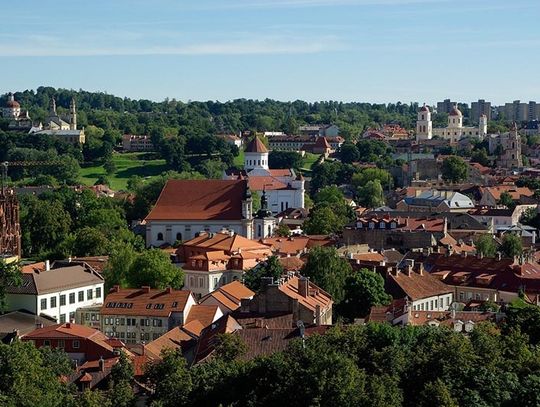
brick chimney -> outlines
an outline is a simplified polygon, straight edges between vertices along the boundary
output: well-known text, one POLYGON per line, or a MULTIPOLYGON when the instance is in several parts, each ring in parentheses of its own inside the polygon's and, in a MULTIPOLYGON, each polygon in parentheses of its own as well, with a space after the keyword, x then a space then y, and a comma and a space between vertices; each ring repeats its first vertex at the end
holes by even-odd
POLYGON ((299 279, 298 286, 298 290, 299 294, 306 298, 309 296, 309 279, 305 277, 300 277, 299 279))
POLYGON ((148 286, 142 286, 141 288, 144 294, 145 293, 150 293, 150 287, 148 286))
POLYGON ((116 292, 119 292, 120 287, 119 285, 115 285, 111 288, 110 292, 112 293, 116 292))
POLYGON ((166 293, 169 294, 173 293, 172 292, 172 287, 167 287, 166 289, 166 293))

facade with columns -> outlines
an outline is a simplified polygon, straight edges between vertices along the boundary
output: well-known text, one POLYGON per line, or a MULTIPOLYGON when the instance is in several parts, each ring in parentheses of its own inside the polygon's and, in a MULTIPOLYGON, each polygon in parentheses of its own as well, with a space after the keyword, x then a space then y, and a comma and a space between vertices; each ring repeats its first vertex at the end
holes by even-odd
POLYGON ((228 171, 224 173, 224 179, 247 179, 251 190, 258 193, 260 195, 265 194, 268 210, 275 215, 289 208, 304 208, 305 203, 304 199, 305 187, 305 183, 304 178, 293 169, 269 169, 269 150, 257 136, 245 148, 244 171, 228 171))
POLYGON ((448 115, 448 125, 444 128, 433 128, 430 109, 425 105, 419 109, 417 119, 416 135, 417 141, 428 140, 435 136, 448 140, 452 143, 456 143, 461 139, 467 137, 477 138, 483 140, 487 135, 487 118, 484 114, 480 116, 478 127, 463 126, 463 116, 460 110, 455 105, 448 115))

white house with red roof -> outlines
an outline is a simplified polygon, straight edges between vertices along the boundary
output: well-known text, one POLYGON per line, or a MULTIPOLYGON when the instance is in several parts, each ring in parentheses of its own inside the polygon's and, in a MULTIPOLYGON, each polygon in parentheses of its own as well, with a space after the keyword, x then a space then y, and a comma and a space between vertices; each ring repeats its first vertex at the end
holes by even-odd
POLYGON ((279 213, 289 208, 304 208, 304 194, 305 190, 303 177, 296 173, 294 169, 269 169, 269 150, 257 136, 246 146, 245 152, 244 165, 244 171, 227 171, 224 175, 224 179, 232 180, 237 179, 247 179, 251 191, 257 191, 260 195, 265 191, 268 204, 268 209, 274 214, 279 213))

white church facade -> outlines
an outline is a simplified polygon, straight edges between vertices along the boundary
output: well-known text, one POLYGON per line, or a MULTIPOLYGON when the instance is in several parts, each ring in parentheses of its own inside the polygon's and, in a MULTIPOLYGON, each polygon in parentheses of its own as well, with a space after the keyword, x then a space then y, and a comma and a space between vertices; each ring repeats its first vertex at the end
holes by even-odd
POLYGON ((416 135, 417 141, 430 140, 434 135, 456 144, 461 139, 467 137, 475 137, 482 140, 487 136, 487 118, 484 114, 480 117, 478 127, 463 126, 463 116, 460 110, 455 105, 448 116, 448 125, 444 128, 433 128, 430 109, 425 105, 419 109, 417 118, 416 135))
POLYGON ((256 191, 260 197, 265 194, 269 211, 275 215, 289 208, 304 208, 305 202, 304 203, 305 182, 301 174, 296 174, 295 169, 269 169, 269 151, 259 138, 255 137, 247 146, 245 150, 244 167, 244 171, 240 171, 234 170, 225 172, 224 179, 247 179, 251 191, 256 191))

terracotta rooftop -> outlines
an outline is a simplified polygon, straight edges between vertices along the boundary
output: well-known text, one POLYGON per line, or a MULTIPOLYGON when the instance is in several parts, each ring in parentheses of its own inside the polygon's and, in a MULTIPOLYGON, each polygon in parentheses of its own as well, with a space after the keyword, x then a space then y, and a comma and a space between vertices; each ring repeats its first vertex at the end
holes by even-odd
POLYGON ((174 290, 169 288, 164 290, 152 289, 148 287, 144 287, 140 289, 122 289, 117 287, 113 287, 105 299, 100 311, 101 315, 124 315, 143 316, 166 317, 175 312, 183 312, 187 304, 189 299, 192 295, 191 291, 185 290, 174 290))
POLYGON ((237 280, 232 282, 220 287, 214 291, 201 298, 200 303, 204 304, 208 299, 212 298, 216 301, 232 311, 236 310, 240 305, 242 299, 251 298, 256 294, 237 280))
POLYGON ((279 290, 281 291, 291 298, 297 299, 300 304, 313 311, 315 311, 317 306, 320 306, 321 310, 323 310, 332 307, 333 301, 331 296, 313 283, 309 282, 308 296, 302 295, 299 290, 299 278, 295 276, 287 280, 282 284, 279 285, 279 290))
POLYGON ((247 191, 247 181, 243 180, 168 180, 154 207, 146 218, 147 221, 158 220, 242 220, 242 203, 247 191))
POLYGON ((160 358, 162 351, 166 349, 183 349, 188 343, 193 342, 195 338, 191 335, 186 332, 180 327, 175 327, 164 334, 158 338, 150 342, 144 346, 145 352, 148 352, 149 356, 156 359, 160 358))
POLYGON ((289 257, 280 257, 278 260, 282 267, 283 267, 284 271, 299 271, 303 267, 305 263, 299 257, 295 256, 291 256, 289 257))
POLYGON ((485 193, 490 193, 494 199, 499 200, 502 193, 507 192, 511 196, 513 200, 518 200, 521 196, 532 197, 535 192, 526 187, 519 187, 512 185, 501 185, 493 187, 486 187, 481 189, 483 195, 485 193))
POLYGON ((272 176, 250 176, 248 180, 249 186, 251 190, 256 191, 263 191, 287 189, 288 185, 276 178, 272 176))
POLYGON ((212 250, 230 252, 234 252, 250 250, 266 251, 269 248, 255 240, 248 239, 240 235, 236 234, 231 235, 227 233, 212 233, 202 232, 194 238, 183 243, 182 246, 187 246, 199 248, 203 248, 207 250, 212 250))
POLYGON ((453 292, 453 288, 445 284, 435 277, 424 271, 421 274, 415 271, 407 272, 401 272, 393 273, 389 273, 386 282, 387 289, 396 297, 401 297, 405 295, 414 301, 429 297, 453 292))
POLYGON ((268 150, 264 144, 259 138, 258 136, 255 136, 248 144, 245 149, 245 152, 252 153, 268 153, 268 150))
POLYGON ((221 315, 221 313, 217 305, 193 305, 185 321, 185 326, 194 321, 198 321, 202 326, 199 332, 205 327, 211 324, 216 318, 216 316, 221 315))

